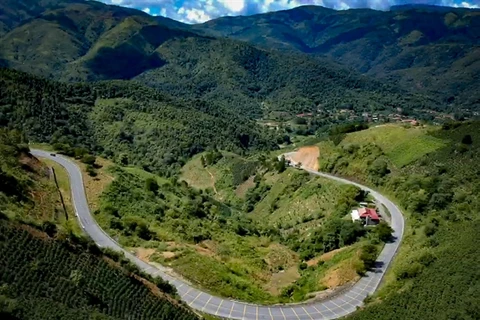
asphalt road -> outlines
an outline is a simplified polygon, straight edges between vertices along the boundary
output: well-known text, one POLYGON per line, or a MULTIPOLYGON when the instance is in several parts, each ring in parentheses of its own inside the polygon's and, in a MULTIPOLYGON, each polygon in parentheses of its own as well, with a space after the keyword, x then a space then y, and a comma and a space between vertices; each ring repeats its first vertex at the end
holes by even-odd
POLYGON ((154 276, 159 276, 168 281, 176 287, 181 298, 192 308, 218 317, 230 319, 253 320, 306 320, 335 319, 349 314, 355 311, 357 307, 361 306, 365 298, 375 292, 381 281, 400 244, 404 230, 404 219, 398 207, 384 196, 367 187, 351 181, 311 170, 303 169, 313 174, 335 180, 342 183, 351 184, 370 192, 376 199, 378 203, 382 203, 391 213, 391 225, 394 230, 394 241, 385 245, 377 260, 377 268, 369 272, 356 283, 353 287, 334 297, 320 302, 290 305, 261 306, 213 296, 194 287, 182 280, 174 278, 166 273, 164 268, 158 268, 142 261, 124 249, 100 228, 90 213, 83 184, 82 175, 77 165, 70 160, 60 155, 51 156, 49 152, 38 150, 32 150, 32 154, 36 156, 50 159, 62 165, 69 172, 72 194, 72 198, 77 217, 83 230, 101 247, 107 247, 124 252, 126 256, 141 269, 154 276))

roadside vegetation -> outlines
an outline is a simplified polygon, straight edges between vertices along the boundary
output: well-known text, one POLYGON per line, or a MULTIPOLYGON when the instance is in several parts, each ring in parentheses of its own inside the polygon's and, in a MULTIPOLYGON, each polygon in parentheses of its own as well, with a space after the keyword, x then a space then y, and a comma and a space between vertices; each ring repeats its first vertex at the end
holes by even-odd
POLYGON ((478 268, 474 267, 480 253, 476 244, 474 230, 478 229, 480 203, 477 195, 480 188, 477 163, 480 159, 480 134, 478 122, 451 122, 435 128, 408 128, 389 125, 349 134, 337 145, 327 141, 319 144, 321 170, 348 177, 352 177, 371 185, 387 194, 404 208, 407 223, 404 241, 382 288, 370 301, 382 300, 382 303, 373 303, 351 318, 358 319, 426 319, 430 318, 447 319, 457 318, 466 319, 478 317, 480 311, 476 299, 480 293, 480 288, 474 279, 479 277, 478 268), (400 148, 403 153, 393 152, 392 145, 400 148))
MULTIPOLYGON (((64 213, 59 194, 50 170, 47 166, 29 154, 28 141, 20 132, 0 129, 0 314, 7 319, 122 319, 171 319, 186 320, 199 318, 185 306, 178 302, 175 289, 169 284, 158 278, 154 278, 141 272, 124 257, 109 250, 102 251, 93 243, 85 238, 73 227, 75 219, 70 214, 71 207, 67 207, 68 215, 64 213)), ((57 170, 57 181, 62 193, 67 195, 68 179, 64 172, 57 170)))
POLYGON ((180 179, 165 179, 141 170, 116 166, 109 168, 114 179, 102 195, 95 217, 104 229, 144 260, 172 267, 174 271, 213 293, 242 300, 263 303, 296 302, 310 298, 327 289, 335 289, 355 280, 370 267, 369 257, 363 254, 369 243, 374 243, 376 254, 381 247, 381 239, 377 233, 351 221, 349 210, 367 196, 356 187, 337 184, 327 179, 311 176, 299 170, 288 168, 284 159, 269 158, 267 154, 246 158, 227 152, 212 150, 195 157, 183 167, 180 179))

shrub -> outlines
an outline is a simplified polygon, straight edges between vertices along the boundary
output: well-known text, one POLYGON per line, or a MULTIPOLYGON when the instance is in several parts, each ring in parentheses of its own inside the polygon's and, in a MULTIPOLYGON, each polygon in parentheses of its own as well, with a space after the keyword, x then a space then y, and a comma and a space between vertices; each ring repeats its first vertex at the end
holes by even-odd
POLYGON ((50 221, 44 221, 42 225, 42 230, 47 233, 50 237, 54 237, 57 233, 57 228, 56 224, 50 221))
POLYGON ((159 186, 157 182, 154 178, 147 178, 145 182, 145 186, 146 190, 152 192, 156 194, 159 189, 159 186))
POLYGON ((81 160, 81 162, 85 163, 85 164, 93 166, 95 164, 96 158, 95 156, 88 154, 84 154, 81 160))
POLYGON ((463 137, 461 143, 467 145, 471 145, 473 142, 472 136, 469 134, 468 134, 463 137))
POLYGON ((424 229, 424 232, 427 237, 429 237, 435 234, 437 230, 437 226, 435 225, 436 224, 430 223, 426 225, 424 229))
POLYGON ((423 269, 423 267, 420 263, 416 262, 408 265, 398 273, 397 278, 398 280, 414 278, 415 277, 421 273, 423 269))
POLYGON ((306 270, 308 266, 307 263, 303 262, 301 264, 300 262, 299 269, 302 270, 306 270))
POLYGON ((86 168, 86 170, 89 176, 94 177, 98 176, 97 175, 97 173, 95 169, 92 165, 88 164, 86 168))

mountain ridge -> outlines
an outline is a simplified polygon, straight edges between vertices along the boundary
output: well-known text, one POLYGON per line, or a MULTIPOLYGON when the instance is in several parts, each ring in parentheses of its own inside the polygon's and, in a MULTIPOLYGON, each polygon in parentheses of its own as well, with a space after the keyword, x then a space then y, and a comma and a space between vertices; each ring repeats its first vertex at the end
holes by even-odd
POLYGON ((220 18, 197 25, 193 25, 192 29, 219 37, 228 37, 271 49, 300 52, 311 55, 324 56, 378 80, 396 83, 410 92, 436 96, 445 101, 456 100, 460 103, 447 103, 453 108, 472 106, 478 109, 480 96, 471 92, 480 91, 477 85, 472 86, 473 80, 480 70, 480 61, 478 53, 480 42, 480 15, 478 10, 457 8, 413 6, 397 7, 390 11, 377 11, 369 9, 355 9, 339 11, 313 6, 303 6, 298 8, 244 17, 220 18))
POLYGON ((119 79, 136 80, 180 98, 202 99, 212 105, 222 105, 243 112, 253 118, 259 118, 272 112, 287 112, 290 116, 306 111, 312 112, 320 103, 330 109, 344 105, 351 105, 358 109, 374 109, 404 105, 410 108, 419 104, 431 104, 428 98, 414 97, 415 102, 409 104, 410 97, 402 97, 406 91, 398 89, 391 85, 370 79, 325 58, 304 55, 297 52, 290 53, 274 51, 232 39, 217 38, 191 30, 172 28, 166 25, 179 25, 171 21, 153 17, 141 11, 93 2, 85 2, 76 0, 64 2, 57 0, 34 18, 26 20, 0 38, 0 58, 4 66, 48 78, 70 82, 93 81, 119 79))

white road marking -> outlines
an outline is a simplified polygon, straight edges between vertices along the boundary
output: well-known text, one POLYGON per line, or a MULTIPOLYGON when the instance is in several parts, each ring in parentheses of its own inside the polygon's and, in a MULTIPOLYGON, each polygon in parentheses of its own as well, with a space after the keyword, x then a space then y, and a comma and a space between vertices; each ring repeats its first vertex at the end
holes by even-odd
POLYGON ((300 318, 296 312, 294 308, 291 308, 291 309, 297 318, 300 320, 300 318))
POLYGON ((189 303, 188 304, 190 307, 203 293, 204 292, 199 292, 199 294, 189 303))
POLYGON ((219 304, 217 309, 215 313, 215 315, 217 315, 219 310, 220 310, 221 305, 223 304, 224 300, 222 300, 224 299, 220 300, 220 304, 219 304))
POLYGON ((311 317, 310 313, 308 313, 306 309, 302 306, 302 308, 306 314, 310 317, 311 320, 314 320, 312 316, 311 317))
POLYGON ((229 317, 230 318, 234 308, 235 304, 235 302, 232 302, 232 306, 230 310, 229 317))
POLYGON ((316 306, 312 305, 313 308, 319 313, 321 317, 324 317, 323 313, 318 309, 317 310, 316 306))
POLYGON ((209 303, 211 301, 212 297, 211 295, 210 297, 203 307, 202 307, 201 311, 203 311, 209 303))

